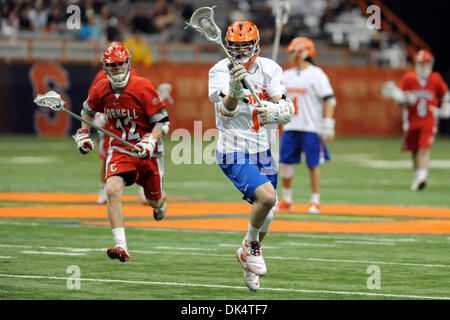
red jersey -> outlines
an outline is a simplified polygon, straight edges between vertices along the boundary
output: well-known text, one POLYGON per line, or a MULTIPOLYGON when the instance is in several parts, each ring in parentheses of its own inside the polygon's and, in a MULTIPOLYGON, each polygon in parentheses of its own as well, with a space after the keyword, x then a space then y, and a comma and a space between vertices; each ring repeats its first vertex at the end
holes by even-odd
MULTIPOLYGON (((138 76, 130 75, 129 81, 123 92, 119 94, 112 91, 109 80, 105 79, 100 80, 90 91, 88 96, 87 105, 94 111, 104 113, 108 119, 105 125, 105 129, 118 136, 134 144, 138 142, 144 134, 150 133, 153 127, 150 123, 150 118, 159 110, 165 107, 163 100, 159 96, 150 80, 138 76)), ((111 146, 131 150, 131 149, 116 139, 112 139, 111 146)), ((157 146, 155 152, 159 151, 157 146)))
POLYGON ((407 116, 403 119, 408 121, 408 125, 409 129, 414 129, 425 126, 434 126, 436 122, 431 109, 430 106, 438 107, 440 98, 448 92, 448 88, 440 74, 437 72, 431 72, 427 79, 426 83, 419 82, 415 71, 410 71, 405 74, 399 83, 398 87, 404 91, 412 92, 417 98, 416 103, 406 109, 407 116))

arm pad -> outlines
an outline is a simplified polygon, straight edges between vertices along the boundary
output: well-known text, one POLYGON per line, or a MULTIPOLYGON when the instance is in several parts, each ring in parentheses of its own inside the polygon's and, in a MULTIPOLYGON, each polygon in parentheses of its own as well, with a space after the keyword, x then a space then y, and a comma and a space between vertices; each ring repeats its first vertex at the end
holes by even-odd
POLYGON ((225 106, 222 100, 217 103, 217 107, 220 113, 224 116, 229 117, 233 117, 237 112, 239 108, 239 106, 238 104, 234 110, 230 110, 227 108, 225 106))
POLYGON ((155 128, 159 128, 162 132, 164 136, 165 135, 168 133, 169 129, 170 122, 158 122, 155 124, 155 128))

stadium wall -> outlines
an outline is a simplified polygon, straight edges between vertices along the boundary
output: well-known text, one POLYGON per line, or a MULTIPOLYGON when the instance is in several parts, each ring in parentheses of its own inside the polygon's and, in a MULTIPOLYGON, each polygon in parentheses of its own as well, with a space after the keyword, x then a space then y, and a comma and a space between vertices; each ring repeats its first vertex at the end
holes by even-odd
MULTIPOLYGON (((69 109, 78 114, 81 110, 81 104, 86 99, 88 87, 101 67, 93 64, 63 64, 45 61, 32 63, 0 63, 0 104, 3 115, 0 119, 0 134, 35 134, 43 136, 62 136, 72 134, 79 126, 78 121, 70 118, 64 113, 38 109, 32 101, 35 95, 51 90, 61 93, 69 109)), ((353 135, 380 136, 401 134, 401 110, 391 102, 383 99, 380 92, 383 82, 390 80, 398 81, 405 70, 397 70, 373 67, 360 67, 324 66, 324 70, 328 75, 335 92, 337 101, 336 116, 336 131, 338 135, 353 135)), ((213 64, 191 64, 158 63, 151 66, 132 65, 139 75, 150 78, 156 88, 160 83, 167 82, 172 84, 174 104, 166 104, 171 118, 171 128, 186 128, 193 133, 194 121, 202 120, 202 131, 215 127, 214 109, 208 99, 208 71, 213 64)))

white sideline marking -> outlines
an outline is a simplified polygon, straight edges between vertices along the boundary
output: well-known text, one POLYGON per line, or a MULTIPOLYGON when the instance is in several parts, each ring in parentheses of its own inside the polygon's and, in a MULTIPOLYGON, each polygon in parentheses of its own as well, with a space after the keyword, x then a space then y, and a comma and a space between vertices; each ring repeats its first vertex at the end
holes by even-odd
POLYGON ((57 252, 39 251, 21 251, 21 253, 28 254, 38 254, 55 255, 63 255, 76 256, 85 255, 85 253, 79 253, 57 252))
POLYGON ((35 223, 29 223, 13 222, 8 222, 0 221, 0 224, 3 225, 12 225, 29 226, 38 226, 41 224, 35 223))
MULTIPOLYGON (((286 257, 269 256, 265 256, 265 259, 286 260, 306 261, 327 262, 357 263, 374 264, 399 265, 407 266, 422 267, 450 268, 450 265, 434 264, 427 264, 409 263, 399 262, 379 261, 357 260, 334 259, 312 258, 286 257)), ((204 253, 182 252, 158 251, 134 250, 129 250, 130 253, 155 254, 180 255, 210 256, 219 257, 229 257, 234 254, 222 254, 204 253)), ((79 248, 57 247, 34 246, 18 245, 12 245, 0 244, 0 247, 27 248, 54 249, 65 250, 73 252, 105 251, 108 248, 79 248)), ((32 251, 36 253, 40 253, 42 252, 36 251, 32 251)), ((68 254, 63 252, 62 252, 59 254, 68 254)), ((200 247, 198 250, 202 250, 200 247)))
MULTIPOLYGON (((450 268, 450 265, 423 264, 409 263, 392 262, 380 261, 355 260, 331 259, 311 258, 310 258, 306 258, 306 260, 310 261, 331 262, 355 263, 375 264, 396 265, 410 266, 427 267, 449 268, 450 268)), ((271 258, 278 259, 278 257, 268 257, 271 258)), ((284 259, 288 259, 286 258, 281 258, 284 259)))
POLYGON ((38 164, 53 163, 60 162, 60 158, 52 156, 14 156, 12 157, 0 157, 0 163, 17 164, 38 164))
POLYGON ((336 244, 332 244, 320 243, 316 243, 292 242, 283 242, 283 244, 294 246, 307 246, 330 247, 334 247, 339 246, 336 244))
POLYGON ((15 257, 7 256, 0 256, 0 259, 10 259, 15 257))
POLYGON ((349 244, 357 244, 374 245, 386 245, 395 246, 396 244, 392 242, 378 242, 360 241, 342 240, 337 240, 333 241, 336 243, 349 244))
MULTIPOLYGON (((234 248, 239 247, 239 244, 235 245, 237 244, 219 244, 220 247, 232 247, 234 248)), ((275 246, 263 246, 264 249, 278 249, 281 247, 275 246)))
POLYGON ((216 251, 219 249, 211 248, 190 248, 176 247, 158 246, 154 248, 157 249, 174 250, 183 250, 194 251, 198 250, 205 251, 216 251))
MULTIPOLYGON (((293 292, 304 293, 319 293, 341 295, 377 296, 378 297, 406 298, 411 299, 422 299, 445 300, 449 300, 450 297, 443 296, 439 297, 431 296, 407 295, 401 294, 389 294, 365 292, 340 291, 318 290, 298 289, 288 288, 260 288, 261 291, 293 292)), ((160 282, 146 281, 128 280, 106 279, 84 278, 70 278, 72 280, 88 281, 95 282, 123 283, 130 284, 156 285, 173 286, 196 287, 205 287, 210 288, 248 290, 248 287, 238 286, 217 285, 207 284, 186 283, 168 282, 160 282)), ((30 279, 40 279, 63 280, 67 281, 69 278, 61 277, 47 276, 25 275, 18 275, 0 274, 0 277, 30 279)))

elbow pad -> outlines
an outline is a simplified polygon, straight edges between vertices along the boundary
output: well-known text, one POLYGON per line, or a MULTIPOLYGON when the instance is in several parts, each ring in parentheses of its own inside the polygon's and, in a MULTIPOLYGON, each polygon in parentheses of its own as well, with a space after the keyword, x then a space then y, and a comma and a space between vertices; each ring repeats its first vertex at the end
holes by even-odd
POLYGON ((278 119, 278 124, 286 124, 290 122, 293 114, 294 114, 295 110, 295 108, 292 102, 289 98, 285 98, 287 99, 282 99, 278 101, 279 108, 278 119))
POLYGON ((217 107, 220 113, 224 116, 228 117, 232 117, 238 112, 239 106, 238 104, 234 110, 230 110, 227 108, 225 106, 222 100, 217 103, 217 107))
POLYGON ((155 124, 155 128, 159 128, 162 132, 164 136, 165 135, 168 133, 169 129, 170 122, 158 122, 155 124))

